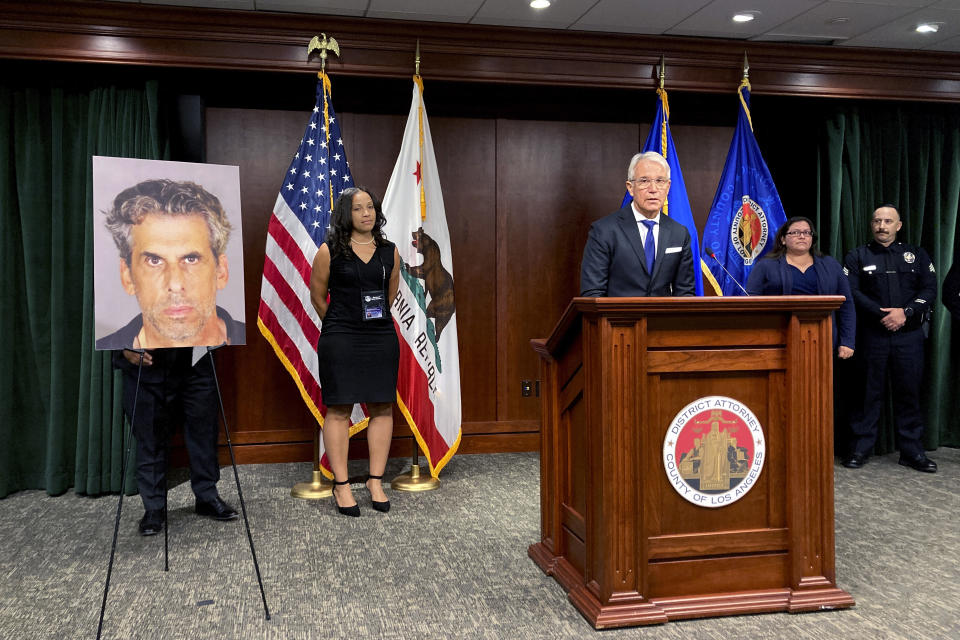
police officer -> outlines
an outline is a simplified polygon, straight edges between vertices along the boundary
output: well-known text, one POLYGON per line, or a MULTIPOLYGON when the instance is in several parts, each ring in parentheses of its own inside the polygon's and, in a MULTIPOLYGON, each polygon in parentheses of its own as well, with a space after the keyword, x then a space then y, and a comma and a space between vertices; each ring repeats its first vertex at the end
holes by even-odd
POLYGON ((889 371, 893 392, 893 404, 900 454, 899 464, 928 473, 936 472, 937 464, 926 457, 921 440, 924 430, 919 400, 923 368, 924 333, 921 326, 936 297, 937 285, 934 266, 923 248, 895 240, 902 225, 898 211, 893 206, 883 205, 874 212, 871 225, 875 241, 851 251, 845 258, 845 266, 856 307, 858 323, 857 339, 858 353, 863 355, 865 388, 862 410, 855 413, 851 422, 852 442, 850 453, 841 463, 848 468, 862 468, 875 445, 886 377, 889 371))

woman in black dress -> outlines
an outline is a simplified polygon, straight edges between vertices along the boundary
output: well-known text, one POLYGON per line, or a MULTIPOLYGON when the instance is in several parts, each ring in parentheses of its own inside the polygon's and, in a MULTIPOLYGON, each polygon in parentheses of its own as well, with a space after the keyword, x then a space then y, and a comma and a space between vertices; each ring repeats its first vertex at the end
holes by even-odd
POLYGON ((318 345, 319 377, 327 410, 323 427, 323 442, 334 477, 334 501, 340 513, 356 517, 361 513, 348 484, 347 466, 350 417, 354 403, 365 403, 370 419, 367 431, 370 461, 366 486, 370 493, 373 508, 384 513, 391 507, 382 487, 382 477, 387 460, 392 436, 392 407, 395 400, 399 360, 399 345, 389 307, 397 292, 400 260, 395 245, 387 240, 382 231, 385 221, 379 201, 365 188, 348 188, 339 196, 332 214, 330 231, 313 260, 310 287, 312 304, 323 321, 318 345))

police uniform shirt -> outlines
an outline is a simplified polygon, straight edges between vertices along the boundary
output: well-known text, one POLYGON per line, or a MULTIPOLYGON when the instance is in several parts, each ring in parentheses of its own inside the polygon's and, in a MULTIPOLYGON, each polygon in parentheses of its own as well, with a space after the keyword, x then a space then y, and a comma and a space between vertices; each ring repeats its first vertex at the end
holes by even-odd
POLYGON ((874 240, 867 245, 854 249, 846 256, 844 270, 848 277, 861 326, 884 330, 880 321, 886 314, 880 308, 903 308, 907 319, 903 330, 920 328, 924 316, 929 310, 936 297, 937 286, 935 269, 927 253, 923 248, 896 240, 886 247, 874 240))

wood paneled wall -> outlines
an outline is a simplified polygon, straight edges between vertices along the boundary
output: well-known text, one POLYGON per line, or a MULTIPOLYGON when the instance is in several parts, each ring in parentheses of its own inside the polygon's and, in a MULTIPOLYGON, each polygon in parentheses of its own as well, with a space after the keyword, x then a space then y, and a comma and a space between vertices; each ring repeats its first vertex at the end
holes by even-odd
POLYGON ((331 73, 370 77, 405 77, 410 74, 416 42, 420 41, 425 73, 436 79, 507 84, 645 88, 655 87, 655 68, 662 54, 666 59, 670 89, 704 92, 730 92, 739 81, 744 53, 749 54, 752 84, 759 94, 949 101, 960 99, 960 53, 871 49, 751 41, 511 28, 246 11, 225 11, 90 0, 0 0, 0 57, 28 59, 117 63, 170 67, 299 72, 317 69, 317 63, 306 58, 306 42, 321 31, 337 36, 343 55, 329 64, 331 73))
MULTIPOLYGON (((460 452, 535 450, 538 445, 539 398, 521 396, 521 380, 537 380, 538 362, 528 340, 548 334, 571 297, 578 293, 580 258, 590 222, 618 208, 623 191, 627 160, 638 149, 649 125, 636 124, 475 118, 434 117, 430 120, 451 235, 458 302, 464 436, 460 452)), ((266 226, 284 173, 308 118, 307 112, 213 107, 206 110, 207 162, 240 165, 249 345, 218 354, 228 415, 242 461, 309 460, 314 423, 291 379, 254 327, 263 262, 266 226)), ((353 178, 382 196, 399 150, 405 116, 339 112, 353 178)), ((677 138, 713 152, 694 154, 691 145, 688 182, 701 215, 706 216, 731 133, 730 127, 679 127, 677 138)), ((409 432, 398 415, 393 455, 407 455, 411 449, 409 432)), ((358 436, 354 454, 363 454, 363 436, 358 436)))
MULTIPOLYGON (((219 354, 227 407, 240 461, 309 460, 314 423, 291 380, 255 327, 267 223, 286 167, 305 126, 312 90, 276 91, 278 75, 291 80, 318 68, 306 58, 305 45, 320 30, 337 36, 344 55, 329 64, 336 88, 351 87, 336 100, 355 179, 382 195, 398 151, 410 92, 409 78, 415 42, 420 39, 428 90, 426 94, 451 234, 457 290, 463 397, 463 453, 537 449, 538 400, 521 396, 520 380, 536 380, 538 364, 527 340, 545 336, 571 296, 577 292, 579 262, 589 223, 619 206, 627 160, 642 144, 653 110, 654 66, 665 55, 673 107, 672 127, 695 217, 702 229, 728 147, 736 110, 732 100, 745 50, 750 57, 755 112, 760 99, 804 101, 814 97, 960 101, 960 55, 685 38, 673 38, 390 21, 323 16, 192 9, 144 4, 71 0, 24 3, 0 0, 0 59, 87 63, 80 72, 57 76, 70 81, 78 75, 128 77, 146 68, 182 93, 202 95, 206 103, 206 161, 241 166, 249 346, 219 354), (677 108, 677 95, 695 109, 677 108)), ((788 210, 804 212, 810 187, 810 111, 794 107, 774 116, 771 108, 753 118, 760 139, 784 141, 771 168, 788 210)), ((396 442, 391 455, 408 455, 410 437, 396 442)), ((362 455, 365 444, 361 436, 352 446, 362 455)))

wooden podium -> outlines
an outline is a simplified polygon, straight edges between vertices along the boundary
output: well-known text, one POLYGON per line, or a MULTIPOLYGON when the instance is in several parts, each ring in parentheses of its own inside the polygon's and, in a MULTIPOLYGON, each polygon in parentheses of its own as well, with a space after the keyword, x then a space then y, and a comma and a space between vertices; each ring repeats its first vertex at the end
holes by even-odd
POLYGON ((781 611, 802 612, 854 606, 852 597, 836 586, 834 548, 832 359, 831 313, 844 299, 839 296, 794 296, 784 297, 652 298, 573 298, 549 339, 531 341, 541 358, 542 400, 541 461, 541 541, 530 546, 528 555, 566 590, 574 606, 597 628, 663 623, 675 619, 781 611), (728 397, 750 409, 762 427, 765 445, 763 467, 747 492, 733 503, 711 509, 684 499, 668 478, 665 438, 679 412, 702 397, 728 397))

